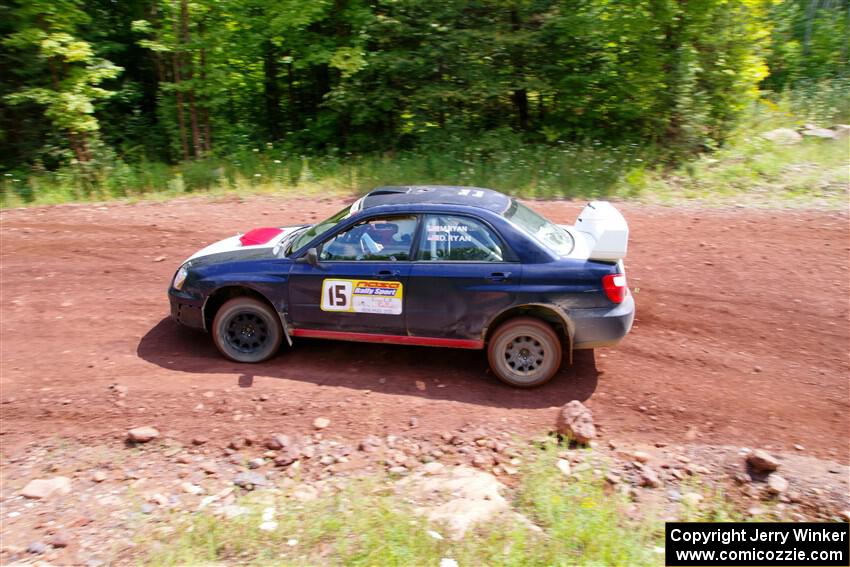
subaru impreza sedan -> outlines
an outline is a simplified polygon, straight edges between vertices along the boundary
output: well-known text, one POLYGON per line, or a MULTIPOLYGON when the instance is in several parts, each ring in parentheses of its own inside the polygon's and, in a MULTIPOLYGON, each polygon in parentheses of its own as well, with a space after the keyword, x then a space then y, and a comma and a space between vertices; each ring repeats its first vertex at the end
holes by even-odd
POLYGON ((230 360, 254 364, 275 357, 284 341, 291 347, 300 337, 449 348, 485 349, 491 369, 499 379, 515 387, 534 387, 549 381, 575 350, 615 345, 630 331, 636 306, 627 286, 624 264, 628 241, 628 223, 612 204, 592 201, 582 210, 574 226, 557 225, 514 198, 490 189, 450 186, 405 186, 378 188, 316 225, 259 228, 219 241, 197 252, 178 268, 169 290, 172 317, 183 325, 208 331, 219 351, 230 360))

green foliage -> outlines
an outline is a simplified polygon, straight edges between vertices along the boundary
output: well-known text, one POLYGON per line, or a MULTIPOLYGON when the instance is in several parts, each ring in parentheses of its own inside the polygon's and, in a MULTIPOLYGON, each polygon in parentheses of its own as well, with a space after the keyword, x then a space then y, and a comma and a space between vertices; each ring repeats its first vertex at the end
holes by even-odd
MULTIPOLYGON (((817 0, 784 0, 770 4, 769 18, 772 23, 771 32, 771 48, 766 59, 771 71, 763 86, 776 92, 791 87, 796 89, 803 83, 814 83, 841 77, 850 79, 850 0, 831 1, 817 0)), ((845 92, 845 107, 847 104, 847 93, 845 92)))
MULTIPOLYGON (((844 206, 848 193, 848 140, 807 139, 797 145, 781 146, 761 138, 761 133, 774 128, 800 125, 812 118, 808 114, 794 118, 795 97, 785 96, 758 104, 729 136, 727 143, 713 153, 696 156, 672 167, 659 166, 657 150, 635 144, 612 146, 599 143, 524 144, 521 137, 508 131, 493 132, 474 141, 451 137, 423 150, 410 150, 384 154, 307 156, 294 154, 272 144, 235 153, 228 158, 209 158, 170 166, 156 162, 126 162, 114 157, 92 168, 64 167, 54 171, 13 171, 0 177, 0 206, 121 198, 163 198, 190 193, 219 194, 257 192, 283 194, 360 194, 382 185, 416 182, 487 186, 526 198, 636 198, 667 201, 702 198, 714 202, 756 201, 764 204, 783 205, 795 202, 844 206)), ((822 116, 836 117, 836 89, 822 88, 805 108, 822 116)))
POLYGON ((18 29, 2 41, 5 47, 25 54, 29 65, 16 71, 26 79, 26 86, 5 95, 5 101, 13 105, 19 105, 31 102, 44 107, 44 115, 58 131, 66 132, 79 161, 91 160, 90 146, 97 141, 95 134, 100 126, 94 114, 96 101, 110 97, 112 91, 97 86, 106 80, 115 78, 123 70, 107 60, 96 56, 91 43, 77 38, 78 27, 89 22, 79 3, 72 0, 53 1, 35 0, 21 3, 13 13, 18 29))
MULTIPOLYGON (((102 168, 141 170, 149 163, 200 162, 226 168, 248 150, 272 144, 285 153, 288 171, 297 171, 302 154, 324 165, 351 154, 364 155, 367 177, 385 153, 424 163, 430 180, 439 166, 442 177, 485 179, 506 172, 502 186, 541 185, 544 193, 570 194, 568 185, 588 180, 539 156, 584 155, 589 147, 596 163, 599 146, 664 165, 724 146, 754 100, 792 97, 795 115, 846 116, 847 112, 806 111, 799 95, 832 89, 831 107, 847 108, 849 0, 522 0, 449 0, 437 3, 420 0, 339 0, 335 2, 291 0, 17 0, 0 10, 0 166, 6 171, 57 172, 74 162, 86 164, 76 173, 89 179, 83 193, 103 191, 102 168), (547 162, 540 173, 515 175, 493 162, 514 156, 547 162), (459 171, 454 162, 471 162, 473 174, 459 171), (561 170, 560 178, 545 166, 561 170)), ((583 193, 603 193, 622 174, 636 169, 626 160, 607 175, 593 176, 583 193)), ((222 178, 199 174, 206 166, 189 165, 190 189, 220 185, 222 178)), ((124 192, 141 192, 137 183, 124 192)))

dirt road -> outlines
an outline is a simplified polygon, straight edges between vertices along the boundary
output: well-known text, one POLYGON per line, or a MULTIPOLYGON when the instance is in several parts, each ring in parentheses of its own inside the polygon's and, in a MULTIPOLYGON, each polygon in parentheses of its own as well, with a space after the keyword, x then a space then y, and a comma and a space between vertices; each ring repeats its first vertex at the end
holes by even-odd
MULTIPOLYGON (((238 365, 220 358, 206 335, 180 329, 167 318, 166 286, 179 263, 201 245, 254 227, 315 221, 340 208, 344 201, 254 197, 244 200, 187 199, 165 203, 85 205, 2 212, 1 425, 3 452, 41 438, 58 436, 99 442, 110 435, 120 439, 130 426, 150 424, 183 441, 199 434, 228 436, 244 431, 306 431, 317 415, 332 419, 328 434, 349 437, 403 431, 415 416, 419 430, 442 431, 469 422, 485 422, 521 432, 543 432, 554 422, 554 407, 576 398, 592 407, 605 439, 679 443, 726 443, 789 450, 798 443, 813 455, 850 462, 848 276, 849 225, 846 213, 810 211, 706 210, 622 204, 633 231, 627 270, 639 309, 633 333, 617 348, 579 354, 576 364, 540 390, 522 391, 503 386, 487 373, 486 357, 481 352, 299 340, 296 349, 262 365, 238 365), (127 397, 110 396, 108 386, 116 383, 128 387, 127 397)), ((572 223, 581 203, 530 203, 555 221, 572 223)))

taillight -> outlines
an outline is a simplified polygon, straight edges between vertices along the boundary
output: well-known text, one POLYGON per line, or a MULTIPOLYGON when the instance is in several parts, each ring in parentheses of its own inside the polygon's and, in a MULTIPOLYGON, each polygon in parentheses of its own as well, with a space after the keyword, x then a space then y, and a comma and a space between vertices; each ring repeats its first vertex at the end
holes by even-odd
POLYGON ((619 304, 626 298, 628 291, 626 280, 626 276, 623 274, 611 274, 605 276, 602 278, 603 288, 608 298, 614 303, 619 304))

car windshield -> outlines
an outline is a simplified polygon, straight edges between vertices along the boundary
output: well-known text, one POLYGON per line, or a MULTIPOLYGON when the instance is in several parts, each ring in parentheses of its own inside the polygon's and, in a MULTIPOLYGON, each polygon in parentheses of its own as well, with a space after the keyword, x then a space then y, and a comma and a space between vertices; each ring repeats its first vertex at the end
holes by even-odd
POLYGON ((351 205, 344 208, 332 216, 314 225, 308 229, 300 233, 293 241, 289 248, 289 252, 295 252, 302 248, 317 236, 331 229, 342 221, 359 211, 363 199, 359 199, 351 205))
POLYGON ((504 216, 511 222, 559 256, 566 256, 572 252, 574 245, 574 241, 571 235, 566 231, 540 215, 528 207, 514 199, 504 216))

